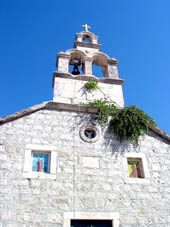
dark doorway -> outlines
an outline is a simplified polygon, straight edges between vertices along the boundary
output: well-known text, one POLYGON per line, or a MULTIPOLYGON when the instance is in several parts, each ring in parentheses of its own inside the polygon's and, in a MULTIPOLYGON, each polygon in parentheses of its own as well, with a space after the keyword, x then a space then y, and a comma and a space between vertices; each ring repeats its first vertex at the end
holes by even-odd
POLYGON ((112 227, 112 220, 71 220, 71 227, 112 227))

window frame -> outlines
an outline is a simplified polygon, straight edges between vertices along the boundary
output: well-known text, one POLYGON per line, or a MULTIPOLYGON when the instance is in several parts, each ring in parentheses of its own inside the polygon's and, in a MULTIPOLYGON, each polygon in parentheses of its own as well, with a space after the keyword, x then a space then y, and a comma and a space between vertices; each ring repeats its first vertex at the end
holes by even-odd
POLYGON ((24 164, 23 171, 23 177, 28 178, 36 178, 49 179, 56 179, 57 160, 57 151, 56 147, 52 146, 40 145, 27 144, 25 150, 24 164), (47 172, 40 172, 32 171, 33 152, 34 153, 42 153, 49 154, 49 162, 48 160, 49 171, 47 172))
POLYGON ((119 227, 120 225, 120 216, 118 212, 64 212, 63 221, 63 227, 71 227, 71 220, 75 220, 77 219, 82 220, 111 220, 112 222, 112 227, 119 227))
POLYGON ((129 178, 145 178, 145 176, 143 168, 143 162, 141 158, 127 158, 128 170, 128 174, 129 178), (140 176, 136 176, 134 177, 129 175, 129 164, 131 161, 133 164, 134 165, 137 166, 135 168, 140 171, 140 176), (136 164, 133 163, 133 162, 137 162, 138 164, 136 165, 136 164), (140 165, 139 166, 138 168, 137 165, 140 165))
POLYGON ((90 124, 86 124, 82 126, 81 127, 79 133, 81 139, 86 142, 90 143, 94 143, 98 141, 100 137, 100 135, 101 133, 99 128, 94 125, 90 124), (90 129, 94 131, 95 133, 95 137, 93 138, 89 138, 85 135, 85 131, 88 129, 90 129))
POLYGON ((33 163, 33 154, 39 154, 37 153, 42 154, 47 154, 48 156, 48 163, 47 172, 43 172, 46 173, 50 173, 50 170, 51 166, 50 168, 51 156, 51 152, 49 151, 36 150, 32 150, 31 155, 31 171, 34 172, 39 172, 37 171, 33 171, 32 169, 33 165, 32 167, 33 163))
POLYGON ((124 168, 125 182, 128 183, 134 183, 145 184, 149 184, 150 182, 150 175, 147 162, 146 155, 144 153, 140 153, 130 152, 129 153, 125 153, 124 162, 124 168), (128 158, 129 160, 132 159, 136 160, 140 159, 142 164, 143 177, 141 178, 137 177, 133 177, 135 178, 129 176, 128 165, 128 158))

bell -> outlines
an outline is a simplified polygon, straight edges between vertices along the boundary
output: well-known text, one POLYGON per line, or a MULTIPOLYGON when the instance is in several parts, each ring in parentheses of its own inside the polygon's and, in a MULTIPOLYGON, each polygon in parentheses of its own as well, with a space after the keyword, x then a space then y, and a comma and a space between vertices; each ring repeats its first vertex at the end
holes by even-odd
POLYGON ((74 75, 79 75, 80 73, 79 68, 78 70, 78 65, 76 64, 74 64, 74 67, 72 73, 74 75))

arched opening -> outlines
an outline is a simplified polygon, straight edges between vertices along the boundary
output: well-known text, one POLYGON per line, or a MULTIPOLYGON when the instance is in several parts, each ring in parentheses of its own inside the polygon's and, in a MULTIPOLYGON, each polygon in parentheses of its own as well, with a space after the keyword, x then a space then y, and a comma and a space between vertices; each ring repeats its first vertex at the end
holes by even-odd
POLYGON ((84 74, 84 58, 85 54, 81 51, 78 51, 74 49, 70 50, 66 53, 70 55, 69 64, 69 73, 73 75, 80 75, 84 74))
POLYGON ((82 42, 85 43, 92 43, 92 39, 90 35, 88 34, 84 34, 82 38, 82 42))
POLYGON ((104 77, 103 68, 102 67, 97 65, 93 63, 92 66, 92 74, 96 76, 97 77, 101 77, 99 78, 104 77))
POLYGON ((92 72, 92 74, 98 77, 107 77, 107 61, 109 57, 106 55, 100 52, 100 53, 95 54, 93 57, 92 72))
POLYGON ((69 73, 71 73, 73 75, 80 75, 84 74, 84 64, 78 59, 71 59, 69 62, 69 73))

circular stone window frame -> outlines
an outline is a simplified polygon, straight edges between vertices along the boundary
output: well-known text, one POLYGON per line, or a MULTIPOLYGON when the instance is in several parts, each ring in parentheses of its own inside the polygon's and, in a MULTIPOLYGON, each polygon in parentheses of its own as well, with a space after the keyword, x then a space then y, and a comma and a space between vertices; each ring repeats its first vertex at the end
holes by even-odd
POLYGON ((92 143, 96 142, 99 138, 100 136, 100 132, 99 128, 91 124, 87 124, 89 125, 85 125, 81 127, 79 132, 81 139, 85 141, 86 142, 92 143), (94 138, 88 138, 85 134, 85 130, 88 130, 86 129, 94 130, 96 135, 95 136, 94 138))

